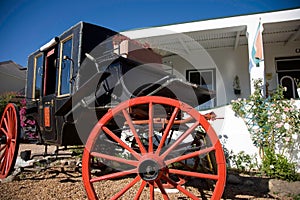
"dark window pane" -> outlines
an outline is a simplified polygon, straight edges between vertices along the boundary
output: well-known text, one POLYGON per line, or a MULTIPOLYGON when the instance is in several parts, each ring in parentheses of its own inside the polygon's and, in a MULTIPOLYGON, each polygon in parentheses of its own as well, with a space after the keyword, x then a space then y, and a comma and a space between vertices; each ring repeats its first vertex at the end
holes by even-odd
POLYGON ((189 82, 190 81, 192 83, 200 85, 200 77, 201 77, 199 72, 190 72, 189 82))
POLYGON ((35 58, 35 93, 34 98, 37 99, 41 96, 40 95, 42 85, 42 81, 43 65, 43 57, 44 56, 40 55, 35 58))
MULTIPOLYGON (((61 68, 60 91, 60 95, 67 94, 71 93, 70 92, 70 83, 71 69, 72 61, 67 59, 62 59, 61 68)), ((62 44, 62 58, 65 56, 69 57, 67 58, 72 58, 72 39, 70 39, 68 40, 62 44)))

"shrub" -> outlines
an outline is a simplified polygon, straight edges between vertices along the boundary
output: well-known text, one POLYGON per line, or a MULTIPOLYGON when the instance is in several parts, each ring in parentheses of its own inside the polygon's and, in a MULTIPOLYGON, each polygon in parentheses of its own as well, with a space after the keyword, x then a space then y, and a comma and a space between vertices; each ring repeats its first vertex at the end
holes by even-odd
POLYGON ((293 157, 292 152, 300 149, 299 138, 300 117, 299 110, 296 106, 294 100, 285 100, 283 93, 285 88, 279 86, 273 94, 269 97, 265 98, 262 92, 262 80, 258 80, 254 82, 255 90, 253 94, 247 99, 240 99, 232 101, 232 108, 236 115, 242 117, 246 124, 251 136, 254 145, 259 148, 261 157, 263 161, 263 165, 262 169, 268 174, 271 175, 267 165, 274 166, 274 177, 285 179, 293 179, 287 175, 283 176, 282 173, 287 173, 292 176, 293 174, 293 167, 292 159, 293 157), (273 159, 286 163, 287 171, 283 172, 284 168, 279 168, 279 165, 273 165, 273 159))
POLYGON ((0 95, 0 116, 1 118, 4 111, 5 108, 9 102, 17 96, 17 93, 15 92, 7 92, 0 95))
POLYGON ((251 170, 257 166, 257 162, 256 155, 250 156, 252 155, 247 154, 243 151, 241 151, 237 154, 235 154, 231 152, 230 157, 229 157, 231 161, 232 162, 234 167, 236 167, 237 170, 244 172, 251 172, 251 170))
POLYGON ((266 173, 266 175, 272 178, 276 178, 291 181, 295 181, 299 180, 299 176, 296 172, 296 163, 291 162, 284 156, 280 154, 275 153, 274 151, 270 149, 265 149, 265 154, 262 160, 262 171, 266 173))

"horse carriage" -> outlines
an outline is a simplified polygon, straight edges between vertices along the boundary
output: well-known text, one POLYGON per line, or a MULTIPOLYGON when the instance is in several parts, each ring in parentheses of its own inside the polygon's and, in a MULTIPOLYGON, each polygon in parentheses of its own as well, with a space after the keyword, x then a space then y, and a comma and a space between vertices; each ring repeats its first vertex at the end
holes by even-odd
MULTIPOLYGON (((224 190, 226 175, 226 164, 221 143, 209 122, 211 114, 201 115, 195 107, 214 98, 214 92, 186 81, 166 72, 162 66, 162 58, 148 47, 105 28, 87 23, 80 22, 46 44, 29 56, 28 61, 26 92, 26 118, 36 121, 37 143, 47 145, 64 146, 85 145, 82 157, 82 178, 89 199, 117 199, 126 194, 135 199, 153 199, 157 195, 164 199, 184 198, 199 199, 203 198, 220 199, 224 190), (100 190, 103 195, 101 184, 113 184, 113 180, 123 180, 121 189, 117 190, 112 185, 107 192, 107 196, 100 196, 100 190), (169 193, 170 190, 177 190, 175 194, 169 193), (204 190, 210 191, 205 194, 204 190)), ((5 178, 13 171, 18 151, 19 144, 22 140, 18 107, 10 102, 5 108, 1 121, 0 138, 1 142, 0 153, 0 178, 5 178)))

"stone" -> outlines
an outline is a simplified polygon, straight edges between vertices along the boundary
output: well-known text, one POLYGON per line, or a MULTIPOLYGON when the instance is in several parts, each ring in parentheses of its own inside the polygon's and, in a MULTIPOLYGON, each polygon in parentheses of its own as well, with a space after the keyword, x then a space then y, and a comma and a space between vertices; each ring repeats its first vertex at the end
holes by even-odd
POLYGON ((300 181, 291 182, 280 180, 275 179, 271 179, 270 181, 269 179, 269 189, 271 194, 278 194, 290 196, 299 195, 300 193, 300 181))
POLYGON ((232 174, 229 174, 227 177, 227 183, 237 185, 242 183, 242 182, 239 177, 236 176, 232 174))
POLYGON ((254 184, 254 182, 250 180, 246 180, 244 183, 244 185, 249 186, 253 186, 254 184))

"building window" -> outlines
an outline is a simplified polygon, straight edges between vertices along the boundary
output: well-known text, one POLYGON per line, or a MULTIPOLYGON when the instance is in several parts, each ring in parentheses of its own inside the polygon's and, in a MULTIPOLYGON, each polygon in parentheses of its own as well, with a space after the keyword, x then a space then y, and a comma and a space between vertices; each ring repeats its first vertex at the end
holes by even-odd
POLYGON ((59 86, 58 92, 59 90, 59 95, 65 95, 70 94, 71 84, 70 84, 72 69, 73 62, 72 59, 72 36, 61 42, 61 47, 60 62, 59 81, 58 88, 59 86))
POLYGON ((34 59, 34 75, 33 94, 33 98, 35 99, 39 99, 41 94, 42 83, 43 69, 43 54, 38 54, 34 59))
MULTIPOLYGON (((189 82, 197 84, 201 86, 210 90, 216 90, 216 86, 215 69, 203 69, 199 70, 187 70, 186 75, 187 75, 187 79, 189 82)), ((216 98, 214 98, 209 101, 202 104, 197 107, 197 109, 201 110, 205 109, 212 108, 215 106, 216 102, 216 98)))

